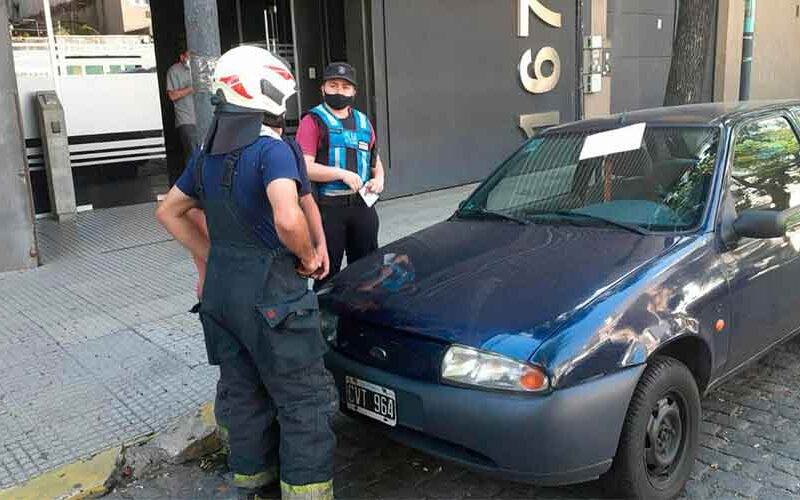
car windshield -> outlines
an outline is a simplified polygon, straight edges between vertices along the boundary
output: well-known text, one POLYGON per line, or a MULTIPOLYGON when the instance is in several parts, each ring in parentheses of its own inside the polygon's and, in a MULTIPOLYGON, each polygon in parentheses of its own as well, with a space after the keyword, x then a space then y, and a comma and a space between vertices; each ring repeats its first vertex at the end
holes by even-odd
POLYGON ((600 225, 640 232, 677 232, 696 228, 701 222, 707 201, 718 148, 719 129, 707 127, 665 127, 645 126, 640 148, 614 153, 615 145, 604 144, 599 148, 604 153, 593 156, 586 153, 587 139, 600 131, 573 133, 552 133, 532 138, 477 189, 457 213, 458 217, 469 218, 503 219, 525 223, 600 225))

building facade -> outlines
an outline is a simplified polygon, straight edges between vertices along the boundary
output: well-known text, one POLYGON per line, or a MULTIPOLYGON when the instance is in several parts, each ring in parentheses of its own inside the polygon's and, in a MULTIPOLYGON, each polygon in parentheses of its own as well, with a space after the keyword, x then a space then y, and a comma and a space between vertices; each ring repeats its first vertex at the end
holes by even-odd
MULTIPOLYGON (((481 180, 538 128, 592 116, 657 106, 663 102, 680 2, 657 0, 216 0, 221 50, 250 43, 274 50, 291 62, 299 83, 299 95, 289 114, 290 133, 301 115, 319 102, 322 69, 328 62, 347 60, 359 70, 358 107, 368 114, 376 126, 380 151, 387 166, 387 196, 402 196, 481 180)), ((33 96, 38 90, 56 89, 63 103, 78 204, 85 208, 152 201, 166 189, 166 163, 180 159, 179 143, 173 127, 173 110, 165 91, 165 75, 185 37, 183 0, 151 3, 145 0, 6 0, 8 10, 31 188, 36 213, 44 217, 49 211, 48 190, 33 96)), ((796 97, 800 91, 800 55, 785 48, 800 46, 800 8, 794 0, 773 0, 757 3, 752 98, 796 97)), ((708 53, 702 100, 733 100, 737 99, 744 5, 742 0, 718 0, 717 21, 708 53)))

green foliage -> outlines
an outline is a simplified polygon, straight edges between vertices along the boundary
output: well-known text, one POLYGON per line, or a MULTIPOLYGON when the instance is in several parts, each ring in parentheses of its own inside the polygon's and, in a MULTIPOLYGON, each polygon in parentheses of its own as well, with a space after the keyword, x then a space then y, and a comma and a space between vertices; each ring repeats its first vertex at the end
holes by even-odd
POLYGON ((800 190, 800 145, 794 132, 785 120, 779 119, 755 123, 745 128, 735 146, 731 190, 736 198, 737 211, 753 208, 772 208, 778 210, 785 210, 790 208, 791 195, 788 188, 795 186, 800 190))
POLYGON ((681 219, 698 220, 705 203, 706 195, 716 162, 716 154, 718 147, 717 141, 713 141, 700 156, 696 166, 688 169, 678 182, 664 198, 664 204, 672 208, 681 219))

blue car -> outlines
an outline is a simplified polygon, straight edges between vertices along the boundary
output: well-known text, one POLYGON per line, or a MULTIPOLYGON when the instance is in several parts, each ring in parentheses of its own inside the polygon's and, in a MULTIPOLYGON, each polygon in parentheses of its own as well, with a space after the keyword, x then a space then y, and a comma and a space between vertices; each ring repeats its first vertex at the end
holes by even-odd
POLYGON ((528 140, 481 184, 448 220, 395 242, 348 267, 319 292, 323 332, 331 346, 326 361, 339 387, 342 409, 349 415, 379 425, 395 440, 478 471, 509 479, 554 486, 602 478, 621 496, 652 499, 677 497, 692 470, 697 449, 702 395, 800 329, 800 106, 799 102, 694 105, 641 111, 553 127, 528 140))

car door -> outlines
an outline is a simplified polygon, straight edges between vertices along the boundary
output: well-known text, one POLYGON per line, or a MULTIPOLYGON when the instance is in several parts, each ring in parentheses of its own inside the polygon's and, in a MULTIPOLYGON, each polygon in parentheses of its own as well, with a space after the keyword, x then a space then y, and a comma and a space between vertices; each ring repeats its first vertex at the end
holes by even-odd
POLYGON ((787 235, 783 238, 761 239, 741 238, 734 247, 722 255, 730 281, 732 315, 732 339, 728 367, 735 368, 800 328, 800 218, 800 144, 794 119, 787 112, 746 121, 735 129, 727 187, 727 203, 734 205, 737 215, 748 209, 761 209, 785 211, 788 217, 787 235))

